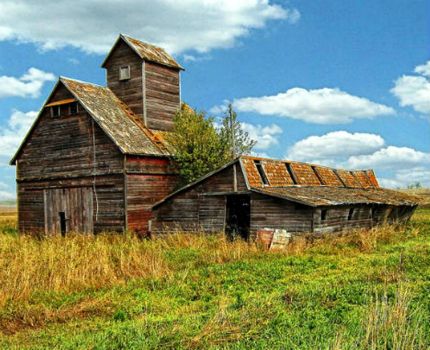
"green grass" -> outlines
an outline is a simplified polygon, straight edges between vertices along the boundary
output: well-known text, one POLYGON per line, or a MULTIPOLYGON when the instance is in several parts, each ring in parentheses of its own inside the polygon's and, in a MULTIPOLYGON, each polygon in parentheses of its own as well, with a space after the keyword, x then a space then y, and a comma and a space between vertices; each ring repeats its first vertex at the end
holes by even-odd
POLYGON ((153 241, 140 241, 132 236, 38 240, 14 235, 14 222, 9 216, 0 223, 3 228, 0 237, 1 291, 0 314, 0 349, 15 349, 248 349, 426 349, 430 347, 430 209, 421 209, 415 214, 411 223, 402 228, 382 228, 369 233, 353 232, 343 237, 325 239, 313 242, 303 239, 299 240, 285 252, 268 252, 258 246, 239 242, 229 243, 219 236, 206 237, 174 236, 153 241), (85 270, 93 271, 87 277, 85 270))

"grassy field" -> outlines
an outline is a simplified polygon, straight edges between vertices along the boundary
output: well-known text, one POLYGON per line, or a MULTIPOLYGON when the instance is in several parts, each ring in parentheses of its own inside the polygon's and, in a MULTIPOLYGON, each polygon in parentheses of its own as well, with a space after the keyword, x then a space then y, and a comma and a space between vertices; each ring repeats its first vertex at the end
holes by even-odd
POLYGON ((13 212, 0 213, 0 348, 5 349, 189 349, 428 349, 430 345, 430 209, 419 209, 407 227, 384 227, 367 232, 355 231, 343 236, 317 240, 310 237, 297 239, 285 252, 268 252, 258 245, 225 241, 222 236, 175 235, 150 241, 141 241, 132 236, 103 235, 95 237, 78 236, 63 238, 38 239, 15 235, 16 218, 13 212))

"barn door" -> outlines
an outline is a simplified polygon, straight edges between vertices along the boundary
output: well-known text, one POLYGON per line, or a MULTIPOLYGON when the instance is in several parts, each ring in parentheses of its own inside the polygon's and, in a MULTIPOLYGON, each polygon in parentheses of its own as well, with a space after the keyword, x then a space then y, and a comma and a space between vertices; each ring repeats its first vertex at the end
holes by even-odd
POLYGON ((78 187, 74 188, 64 188, 48 189, 44 190, 45 227, 45 234, 60 234, 64 236, 69 232, 93 233, 93 196, 91 187, 78 187))

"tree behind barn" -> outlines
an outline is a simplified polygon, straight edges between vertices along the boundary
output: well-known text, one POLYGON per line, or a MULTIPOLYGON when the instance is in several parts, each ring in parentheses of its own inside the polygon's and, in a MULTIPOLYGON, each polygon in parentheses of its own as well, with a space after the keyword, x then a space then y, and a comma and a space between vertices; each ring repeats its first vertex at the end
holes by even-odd
POLYGON ((226 113, 223 118, 221 128, 219 133, 224 150, 225 161, 230 161, 241 155, 245 154, 249 154, 257 141, 250 139, 248 132, 244 131, 240 123, 237 119, 237 114, 234 110, 232 104, 230 103, 227 108, 226 113))
POLYGON ((218 131, 215 127, 213 118, 205 116, 204 112, 197 112, 185 104, 183 104, 180 111, 176 115, 174 119, 174 129, 172 133, 167 136, 167 140, 170 145, 182 179, 182 185, 191 182, 208 173, 218 168, 241 154, 245 154, 250 152, 255 143, 241 127, 236 114, 230 105, 226 114, 223 118, 221 126, 218 131))
POLYGON ((221 144, 221 140, 214 126, 212 118, 206 118, 204 113, 195 111, 185 104, 183 104, 180 111, 176 115, 174 119, 174 132, 167 136, 167 140, 173 151, 175 160, 178 166, 179 172, 182 178, 182 184, 191 182, 222 165, 224 162, 224 150, 221 144))

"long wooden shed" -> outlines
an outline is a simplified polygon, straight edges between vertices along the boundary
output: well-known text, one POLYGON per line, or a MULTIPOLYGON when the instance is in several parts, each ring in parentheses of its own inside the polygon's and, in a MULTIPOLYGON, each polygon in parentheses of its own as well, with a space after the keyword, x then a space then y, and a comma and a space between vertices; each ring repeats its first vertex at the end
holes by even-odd
POLYGON ((381 188, 372 170, 363 170, 351 171, 292 161, 267 159, 249 156, 242 156, 232 162, 192 183, 172 193, 153 206, 153 218, 150 230, 154 233, 175 230, 215 232, 240 235, 244 238, 255 237, 260 230, 284 230, 291 233, 313 232, 318 233, 333 232, 355 227, 369 227, 388 222, 404 222, 408 220, 417 206, 417 198, 400 192, 381 188))

